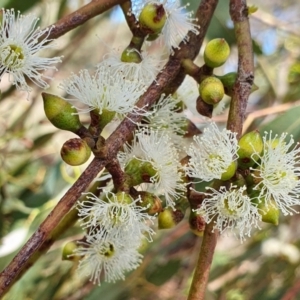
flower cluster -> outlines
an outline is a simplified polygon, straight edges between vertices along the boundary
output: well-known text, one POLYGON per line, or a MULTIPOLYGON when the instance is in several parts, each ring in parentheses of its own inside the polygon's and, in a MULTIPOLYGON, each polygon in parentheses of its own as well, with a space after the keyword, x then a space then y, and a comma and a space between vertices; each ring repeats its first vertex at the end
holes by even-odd
POLYGON ((229 228, 235 234, 236 229, 239 229, 239 237, 242 242, 245 238, 245 235, 249 237, 252 227, 259 228, 258 223, 261 219, 261 216, 258 211, 257 205, 251 202, 250 198, 246 192, 246 187, 237 188, 233 186, 228 190, 222 185, 218 191, 212 188, 207 188, 211 193, 202 193, 206 196, 199 211, 204 211, 203 216, 207 224, 214 220, 214 229, 218 229, 221 233, 229 228))
POLYGON ((272 137, 272 132, 265 134, 262 139, 257 131, 245 135, 237 142, 236 135, 227 130, 220 131, 215 124, 211 124, 204 132, 202 136, 195 138, 196 145, 192 145, 188 151, 190 158, 189 162, 185 168, 186 175, 205 181, 216 179, 231 182, 230 187, 226 184, 218 183, 219 188, 207 188, 208 192, 203 192, 203 202, 196 211, 201 215, 207 223, 214 222, 214 228, 222 232, 229 228, 235 235, 237 230, 240 240, 244 242, 245 236, 250 236, 251 228, 259 228, 258 222, 262 221, 278 225, 279 211, 286 215, 297 211, 292 207, 300 204, 300 183, 299 179, 300 171, 300 149, 298 144, 294 145, 294 141, 292 137, 286 142, 287 133, 272 137), (235 169, 228 178, 223 178, 224 171, 228 172, 228 168, 233 161, 247 177, 243 178, 241 174, 234 178, 235 169), (248 171, 244 172, 247 165, 248 171))
POLYGON ((91 193, 86 194, 87 200, 77 205, 78 214, 81 219, 81 225, 88 233, 84 241, 79 242, 80 247, 74 250, 74 255, 83 256, 78 268, 80 275, 89 276, 91 281, 100 284, 102 274, 106 282, 113 282, 120 279, 125 279, 123 274, 136 268, 141 264, 142 255, 137 251, 145 237, 152 242, 152 237, 155 233, 150 226, 153 222, 153 218, 143 211, 147 210, 139 205, 140 198, 133 200, 131 196, 121 192, 115 194, 107 191, 104 191, 100 198, 91 193))
POLYGON ((298 144, 293 146, 294 142, 292 135, 288 141, 286 141, 287 133, 283 133, 280 137, 276 135, 272 138, 272 132, 265 134, 263 138, 264 144, 263 153, 254 152, 253 156, 256 157, 256 168, 252 168, 252 175, 256 184, 253 189, 259 192, 258 198, 260 201, 264 200, 266 206, 266 210, 268 210, 270 205, 274 205, 272 201, 273 199, 275 201, 275 205, 281 210, 284 215, 292 214, 296 211, 291 207, 300 204, 300 183, 299 179, 300 173, 300 149, 298 144))
POLYGON ((163 27, 159 38, 159 42, 163 44, 172 55, 174 52, 174 48, 178 48, 181 41, 185 43, 188 42, 189 38, 187 34, 190 31, 195 34, 199 34, 199 26, 193 24, 194 18, 192 18, 191 13, 186 11, 186 6, 182 7, 179 0, 171 0, 163 1, 159 0, 151 1, 138 0, 133 2, 133 12, 138 18, 140 15, 142 10, 147 3, 158 5, 162 5, 166 15, 166 21, 163 27))
POLYGON ((143 184, 144 189, 148 190, 159 196, 164 196, 166 200, 166 206, 174 207, 176 199, 180 198, 185 187, 182 180, 182 174, 180 170, 181 167, 179 162, 177 150, 166 133, 151 129, 143 128, 135 132, 135 137, 131 144, 125 144, 123 151, 119 153, 118 158, 126 173, 132 176, 133 184, 136 186, 148 181, 149 184, 143 184), (141 177, 140 171, 143 173, 141 177))
POLYGON ((42 88, 47 88, 48 86, 47 80, 51 79, 48 75, 40 72, 50 70, 57 70, 53 65, 62 61, 60 57, 49 58, 37 56, 37 54, 43 50, 54 48, 48 43, 52 40, 48 38, 50 33, 51 29, 40 30, 37 26, 39 19, 30 14, 24 16, 19 13, 15 14, 14 10, 8 10, 2 9, 2 19, 0 31, 0 80, 5 73, 9 74, 9 79, 11 83, 17 87, 17 89, 29 92, 31 89, 26 82, 26 77, 28 77, 33 83, 42 88))
POLYGON ((210 181, 214 179, 222 179, 222 176, 227 175, 227 170, 233 175, 235 171, 235 163, 237 159, 238 143, 236 136, 237 134, 225 129, 220 131, 215 123, 211 123, 204 131, 202 135, 194 137, 195 144, 191 145, 187 152, 190 157, 189 163, 185 169, 187 175, 191 177, 200 179, 200 181, 210 181), (231 170, 234 171, 232 174, 231 170))
POLYGON ((99 114, 106 112, 110 112, 119 114, 123 116, 125 114, 134 110, 137 99, 145 90, 145 85, 139 81, 133 81, 126 79, 122 73, 116 73, 104 63, 98 66, 96 73, 92 76, 87 70, 81 70, 78 76, 74 74, 63 82, 60 86, 63 89, 70 95, 74 96, 76 99, 66 99, 72 103, 76 100, 88 106, 85 110, 79 107, 77 109, 82 112, 87 112, 93 110, 97 110, 99 114))

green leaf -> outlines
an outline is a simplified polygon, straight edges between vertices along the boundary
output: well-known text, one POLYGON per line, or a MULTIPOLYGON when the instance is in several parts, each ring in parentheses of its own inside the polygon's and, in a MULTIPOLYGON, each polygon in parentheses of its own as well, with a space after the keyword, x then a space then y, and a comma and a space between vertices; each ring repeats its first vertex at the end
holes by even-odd
POLYGON ((271 129, 273 133, 281 135, 284 132, 288 132, 288 133, 293 135, 296 141, 300 140, 300 120, 299 116, 300 112, 300 107, 293 107, 272 121, 266 124, 260 128, 260 132, 268 131, 268 133, 271 129))

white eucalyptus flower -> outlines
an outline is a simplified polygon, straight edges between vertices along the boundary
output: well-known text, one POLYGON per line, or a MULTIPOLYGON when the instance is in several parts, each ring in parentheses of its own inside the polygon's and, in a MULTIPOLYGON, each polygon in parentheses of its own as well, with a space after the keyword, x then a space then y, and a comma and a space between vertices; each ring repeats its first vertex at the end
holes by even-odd
POLYGON ((192 13, 186 11, 186 6, 181 6, 180 0, 138 0, 133 2, 133 13, 138 17, 142 10, 145 5, 149 3, 153 3, 159 5, 163 5, 166 13, 166 22, 162 30, 159 40, 164 44, 171 54, 174 54, 174 48, 178 48, 181 41, 185 43, 188 42, 189 38, 186 34, 190 31, 195 34, 199 34, 199 26, 193 23, 196 19, 192 18, 192 13))
POLYGON ((130 195, 125 194, 124 192, 115 194, 107 191, 105 191, 100 198, 91 193, 85 193, 87 200, 77 205, 78 215, 81 219, 81 224, 83 228, 88 228, 91 234, 98 230, 109 232, 114 231, 116 235, 122 237, 122 236, 131 235, 136 239, 136 243, 138 246, 144 234, 147 237, 148 241, 152 241, 152 237, 155 233, 153 229, 150 226, 155 218, 150 216, 145 212, 147 208, 139 206, 140 198, 133 200, 130 195))
POLYGON ((176 199, 181 198, 182 192, 185 188, 181 178, 182 174, 180 170, 180 165, 177 150, 171 142, 169 136, 156 130, 148 129, 143 128, 136 132, 131 145, 125 143, 123 151, 119 153, 118 157, 121 164, 124 168, 134 159, 136 159, 142 162, 149 162, 155 171, 155 174, 149 178, 154 190, 156 196, 163 195, 165 197, 167 206, 174 207, 176 199))
POLYGON ((127 81, 139 82, 143 83, 145 87, 148 87, 155 79, 159 71, 162 67, 163 61, 154 56, 149 54, 145 51, 142 51, 141 53, 134 49, 130 51, 135 51, 137 55, 139 55, 142 61, 138 63, 134 62, 123 62, 121 59, 121 54, 113 50, 108 53, 109 54, 104 55, 104 59, 102 63, 107 64, 111 69, 112 74, 122 73, 120 74, 125 77, 127 81))
POLYGON ((2 9, 2 19, 0 31, 0 80, 6 72, 9 74, 9 80, 17 89, 29 92, 32 90, 25 81, 27 76, 33 83, 42 88, 47 88, 48 86, 47 80, 51 79, 49 76, 39 72, 50 70, 57 70, 53 65, 62 61, 60 57, 49 58, 37 56, 38 52, 47 49, 54 48, 49 43, 52 39, 48 39, 51 29, 40 30, 37 26, 39 19, 32 15, 21 15, 19 11, 16 16, 14 10, 8 10, 2 9))
POLYGON ((165 24, 162 30, 162 38, 167 48, 170 49, 171 54, 174 54, 173 48, 177 48, 180 49, 179 45, 182 40, 186 44, 190 38, 186 35, 190 31, 197 35, 199 33, 198 26, 193 23, 196 19, 192 18, 192 12, 186 12, 186 6, 181 6, 180 0, 168 0, 166 1, 162 1, 159 3, 163 4, 167 14, 167 19, 165 24))
POLYGON ((289 141, 286 141, 287 133, 284 133, 280 136, 276 135, 272 138, 272 132, 265 134, 263 138, 264 144, 263 154, 254 153, 252 157, 256 160, 258 167, 252 170, 252 175, 257 183, 254 189, 260 191, 258 198, 264 197, 266 206, 272 205, 272 198, 274 199, 278 207, 284 215, 292 214, 297 211, 291 207, 295 205, 300 205, 300 183, 299 179, 300 173, 300 148, 298 143, 293 146, 294 140, 291 135, 289 141))
POLYGON ((88 276, 93 283, 101 284, 101 276, 107 282, 114 282, 118 280, 125 280, 125 273, 136 269, 142 261, 142 255, 137 250, 135 245, 131 243, 128 235, 121 237, 108 232, 100 231, 98 233, 92 236, 88 236, 86 242, 77 242, 81 246, 73 251, 75 256, 83 256, 78 265, 78 272, 80 276, 88 276))
POLYGON ((236 136, 236 134, 226 129, 220 131, 216 124, 212 122, 209 126, 205 128, 203 134, 200 136, 194 136, 194 141, 195 143, 190 146, 187 152, 190 157, 189 162, 185 169, 186 174, 191 177, 200 179, 200 181, 210 181, 214 179, 221 179, 223 175, 237 158, 238 142, 236 136))
POLYGON ((252 227, 259 228, 258 223, 261 219, 261 216, 258 211, 257 205, 251 202, 251 200, 246 193, 246 187, 237 188, 233 185, 228 191, 225 186, 221 186, 219 191, 212 188, 208 187, 209 193, 204 193, 205 198, 197 212, 202 214, 206 223, 214 222, 214 229, 218 229, 222 234, 225 230, 230 229, 234 235, 238 235, 242 243, 245 239, 245 236, 250 236, 252 227))
POLYGON ((103 111, 108 111, 123 115, 134 110, 137 111, 135 108, 135 104, 140 96, 145 91, 143 85, 139 82, 133 82, 127 79, 121 74, 112 74, 111 70, 107 65, 103 64, 97 68, 96 74, 92 76, 87 70, 80 71, 79 75, 72 74, 71 77, 64 81, 60 86, 63 89, 70 95, 74 96, 76 99, 65 99, 70 102, 78 101, 89 106, 86 110, 79 107, 75 107, 82 112, 88 112, 95 109, 99 110, 99 114, 103 114, 103 111))
MULTIPOLYGON (((170 95, 166 97, 163 94, 160 99, 157 103, 152 106, 152 114, 144 118, 146 122, 145 126, 152 128, 152 129, 164 132, 172 136, 172 141, 174 141, 174 135, 178 135, 182 136, 187 132, 184 128, 187 123, 187 119, 182 112, 179 111, 179 100, 174 98, 170 95)), ((141 124, 142 127, 145 124, 141 124)))

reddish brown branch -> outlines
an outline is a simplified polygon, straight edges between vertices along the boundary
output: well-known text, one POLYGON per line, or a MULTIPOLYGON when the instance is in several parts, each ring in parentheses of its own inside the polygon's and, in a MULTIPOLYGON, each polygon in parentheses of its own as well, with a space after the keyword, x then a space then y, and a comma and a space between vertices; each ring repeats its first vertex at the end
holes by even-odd
POLYGON ((208 280, 212 261, 213 259, 214 251, 217 243, 218 233, 217 231, 212 232, 214 223, 214 221, 209 222, 211 223, 205 225, 205 229, 202 243, 197 264, 196 265, 194 274, 188 298, 188 300, 205 300, 205 294, 208 280))
POLYGON ((254 66, 253 57, 252 42, 248 17, 248 10, 246 0, 230 0, 230 13, 234 26, 238 50, 238 75, 235 84, 233 88, 233 92, 229 114, 229 120, 228 118, 227 128, 232 131, 238 133, 238 137, 240 137, 245 116, 247 104, 254 78, 254 66))
POLYGON ((70 14, 62 18, 54 24, 48 27, 51 31, 48 39, 55 39, 63 35, 73 29, 83 24, 90 19, 108 10, 118 4, 125 2, 125 0, 94 0, 70 14))

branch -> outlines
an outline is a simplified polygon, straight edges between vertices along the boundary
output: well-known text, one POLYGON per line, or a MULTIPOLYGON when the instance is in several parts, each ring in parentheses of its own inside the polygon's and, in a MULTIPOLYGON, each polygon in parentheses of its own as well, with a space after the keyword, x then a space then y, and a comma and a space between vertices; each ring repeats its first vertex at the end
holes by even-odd
MULTIPOLYGON (((62 18, 52 25, 48 26, 48 29, 51 30, 48 39, 55 39, 63 35, 73 29, 83 24, 90 19, 108 10, 118 4, 125 2, 127 0, 94 0, 70 14, 62 18)), ((45 38, 42 35, 41 39, 45 38)))
POLYGON ((205 295, 206 289, 209 276, 211 264, 213 259, 214 251, 217 243, 218 231, 216 230, 213 232, 214 221, 212 220, 210 223, 205 225, 205 229, 201 247, 201 250, 199 254, 198 262, 197 262, 189 294, 188 300, 205 300, 205 295))
POLYGON ((254 68, 253 55, 252 42, 248 17, 248 10, 246 0, 230 0, 230 14, 233 21, 238 50, 238 74, 233 90, 227 126, 228 129, 238 134, 238 138, 242 133, 242 129, 246 111, 247 104, 254 78, 254 68))

